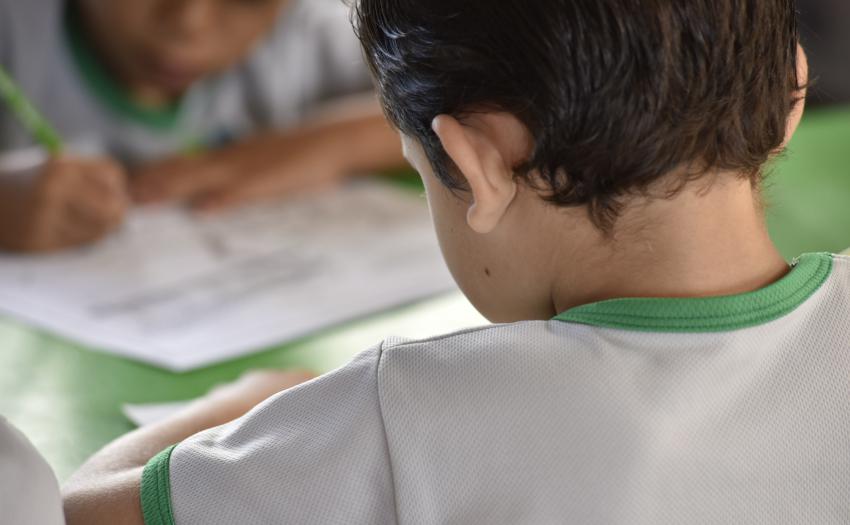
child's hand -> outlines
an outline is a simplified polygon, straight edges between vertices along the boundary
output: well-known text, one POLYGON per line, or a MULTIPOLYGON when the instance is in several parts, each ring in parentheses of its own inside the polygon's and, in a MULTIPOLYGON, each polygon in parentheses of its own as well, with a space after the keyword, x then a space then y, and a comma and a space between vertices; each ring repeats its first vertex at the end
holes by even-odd
POLYGON ((259 137, 234 146, 200 155, 169 160, 149 166, 133 175, 130 191, 138 202, 145 203, 178 200, 188 200, 197 210, 212 211, 301 191, 329 186, 342 179, 345 173, 338 154, 318 135, 311 132, 284 136, 259 137))
POLYGON ((315 374, 304 371, 282 371, 262 370, 248 372, 232 383, 217 387, 212 390, 197 402, 202 405, 201 410, 211 409, 216 413, 216 417, 221 418, 223 423, 241 416, 266 399, 278 393, 315 378, 315 374))
POLYGON ((12 175, 0 180, 0 249, 27 252, 48 252, 91 243, 103 237, 119 226, 123 221, 128 204, 124 170, 114 162, 103 159, 92 159, 58 158, 50 161, 39 176, 33 180, 18 180, 12 175))

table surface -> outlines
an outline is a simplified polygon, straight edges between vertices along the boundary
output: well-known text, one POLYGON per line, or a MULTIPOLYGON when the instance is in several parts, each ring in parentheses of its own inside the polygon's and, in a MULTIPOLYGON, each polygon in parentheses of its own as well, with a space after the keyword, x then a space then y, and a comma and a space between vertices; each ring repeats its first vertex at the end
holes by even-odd
MULTIPOLYGON (((121 413, 122 403, 148 403, 187 399, 199 396, 216 384, 233 379, 245 371, 256 368, 297 366, 324 372, 344 364, 355 354, 390 335, 424 337, 485 322, 458 293, 398 309, 329 330, 315 336, 228 363, 180 375, 121 358, 97 353, 8 319, 0 320, 0 413, 26 433, 64 481, 93 451, 134 427, 121 413)), ((788 258, 810 251, 840 251, 850 246, 850 108, 810 111, 786 154, 773 165, 768 186, 769 221, 773 237, 788 258)))

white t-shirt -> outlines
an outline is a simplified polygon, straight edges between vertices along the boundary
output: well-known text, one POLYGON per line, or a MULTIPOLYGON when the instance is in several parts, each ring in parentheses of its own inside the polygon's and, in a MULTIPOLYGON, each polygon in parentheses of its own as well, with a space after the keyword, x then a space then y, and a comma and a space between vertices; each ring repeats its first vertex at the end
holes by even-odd
POLYGON ((850 257, 817 254, 802 256, 786 278, 762 290, 737 296, 696 299, 622 299, 581 306, 550 321, 493 326, 420 341, 388 341, 366 352, 340 370, 274 396, 237 421, 196 435, 159 455, 144 470, 141 499, 148 524, 500 524, 598 523, 603 524, 837 524, 850 522, 850 257))
MULTIPOLYGON (((371 90, 371 80, 350 22, 348 9, 341 0, 293 0, 284 8, 277 26, 245 60, 231 70, 200 82, 189 91, 178 106, 165 111, 147 111, 135 105, 102 68, 87 42, 68 0, 0 0, 0 63, 9 70, 31 100, 70 145, 82 144, 86 150, 98 150, 133 164, 204 147, 216 147, 266 129, 288 129, 298 124, 327 100, 371 90)), ((6 107, 0 103, 0 151, 33 146, 33 139, 6 107)))
POLYGON ((60 525, 65 523, 58 483, 51 469, 23 434, 16 429, 2 417, 0 417, 0 523, 19 525, 60 525))

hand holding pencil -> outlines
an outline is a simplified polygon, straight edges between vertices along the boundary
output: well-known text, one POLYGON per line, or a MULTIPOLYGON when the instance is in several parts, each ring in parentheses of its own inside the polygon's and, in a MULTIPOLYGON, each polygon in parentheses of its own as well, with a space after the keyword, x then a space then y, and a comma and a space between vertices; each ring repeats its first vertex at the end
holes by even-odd
POLYGON ((48 252, 88 244, 102 238, 123 223, 128 203, 125 172, 118 164, 108 159, 80 159, 64 154, 60 136, 36 109, 9 75, 0 66, 0 96, 8 109, 14 113, 22 124, 52 157, 44 166, 36 177, 0 177, 0 250, 27 252, 48 252))
POLYGON ((48 162, 36 179, 21 183, 9 181, 0 182, 0 250, 33 253, 45 253, 85 245, 100 239, 122 224, 127 207, 124 171, 111 161, 99 159, 79 159, 59 157, 48 162))

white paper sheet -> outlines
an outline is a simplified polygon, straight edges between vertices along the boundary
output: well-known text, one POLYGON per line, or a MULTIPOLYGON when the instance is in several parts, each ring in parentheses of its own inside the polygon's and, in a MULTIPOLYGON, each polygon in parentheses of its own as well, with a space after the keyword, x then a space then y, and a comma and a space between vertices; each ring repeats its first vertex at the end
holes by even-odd
POLYGON ((201 218, 175 206, 135 211, 122 231, 94 248, 48 257, 0 256, 0 310, 90 346, 180 372, 250 353, 352 318, 455 288, 442 260, 424 199, 414 192, 375 182, 361 182, 332 192, 201 218))

